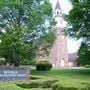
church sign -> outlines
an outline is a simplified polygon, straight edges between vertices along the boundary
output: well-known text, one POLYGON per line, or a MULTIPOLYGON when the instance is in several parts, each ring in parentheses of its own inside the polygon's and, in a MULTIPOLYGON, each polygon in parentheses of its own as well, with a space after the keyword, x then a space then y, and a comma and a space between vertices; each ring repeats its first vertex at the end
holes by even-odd
POLYGON ((24 66, 20 67, 13 67, 1 66, 0 69, 0 80, 16 80, 29 79, 29 67, 22 67, 24 66))

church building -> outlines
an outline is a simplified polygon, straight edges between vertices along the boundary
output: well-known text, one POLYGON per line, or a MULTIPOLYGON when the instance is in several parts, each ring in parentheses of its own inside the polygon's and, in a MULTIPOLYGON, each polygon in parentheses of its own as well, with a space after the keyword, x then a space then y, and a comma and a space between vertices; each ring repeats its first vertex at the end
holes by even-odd
POLYGON ((62 14, 62 10, 60 6, 59 1, 57 1, 54 12, 54 16, 57 23, 54 29, 55 30, 56 38, 56 39, 51 50, 50 55, 50 59, 54 67, 63 67, 68 66, 68 57, 67 42, 67 37, 63 35, 62 36, 63 23, 62 14))
POLYGON ((53 65, 53 67, 66 67, 71 66, 69 67, 76 66, 77 66, 77 61, 76 60, 77 56, 75 52, 75 54, 68 54, 67 41, 67 37, 62 34, 62 31, 64 27, 64 20, 62 18, 62 10, 60 6, 59 1, 57 1, 54 11, 54 16, 55 20, 57 23, 54 29, 54 30, 56 37, 56 38, 53 45, 52 46, 50 51, 50 55, 49 56, 41 57, 43 56, 39 57, 39 61, 43 60, 42 61, 46 60, 44 61, 49 60, 53 65))

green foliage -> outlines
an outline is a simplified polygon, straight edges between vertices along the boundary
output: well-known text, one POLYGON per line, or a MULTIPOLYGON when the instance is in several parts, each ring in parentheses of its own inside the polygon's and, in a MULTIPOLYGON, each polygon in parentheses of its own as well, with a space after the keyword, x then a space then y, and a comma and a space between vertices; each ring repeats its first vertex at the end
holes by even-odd
POLYGON ((89 90, 90 89, 88 85, 90 85, 90 83, 85 82, 81 82, 73 81, 73 83, 70 79, 69 81, 61 81, 54 83, 52 88, 54 89, 52 90, 89 90))
POLYGON ((53 86, 51 85, 57 81, 58 80, 52 79, 47 78, 46 80, 46 78, 44 79, 36 80, 32 81, 25 83, 27 82, 23 82, 19 83, 21 82, 15 84, 17 84, 17 85, 23 88, 29 89, 30 88, 49 88, 53 86))
POLYGON ((20 65, 35 65, 36 61, 34 60, 30 61, 32 60, 25 59, 21 61, 20 60, 20 65))
POLYGON ((46 70, 44 71, 51 70, 52 66, 52 64, 48 61, 40 61, 36 63, 36 70, 40 70, 43 71, 46 70))
POLYGON ((23 80, 8 82, 9 81, 5 82, 0 82, 0 90, 13 90, 11 89, 16 90, 31 90, 29 89, 33 90, 49 90, 50 87, 50 90, 90 90, 90 69, 82 68, 78 69, 80 68, 76 69, 78 68, 74 69, 76 68, 73 69, 69 68, 70 69, 66 68, 61 69, 57 68, 59 69, 54 69, 50 71, 35 71, 37 70, 33 71, 35 72, 31 71, 31 74, 34 74, 35 76, 32 75, 31 78, 38 78, 36 79, 32 79, 29 81, 30 80, 25 81, 27 80, 23 81, 25 80, 21 81, 23 80), (52 77, 54 78, 51 78, 52 77), (48 89, 47 88, 48 86, 48 89))
POLYGON ((17 84, 17 86, 21 87, 22 88, 28 88, 26 89, 33 88, 38 88, 40 86, 41 82, 39 81, 34 81, 32 82, 27 82, 29 83, 23 82, 25 83, 22 82, 17 84))
POLYGON ((78 52, 78 63, 82 65, 86 65, 90 64, 90 51, 88 51, 87 46, 83 43, 82 43, 80 48, 78 52))
POLYGON ((25 90, 21 88, 16 85, 16 84, 8 82, 0 82, 0 90, 25 90))
POLYGON ((86 38, 88 33, 90 36, 90 30, 89 32, 90 27, 89 23, 90 19, 89 16, 90 2, 89 0, 85 0, 80 2, 80 0, 71 0, 73 8, 70 10, 69 15, 65 15, 64 19, 65 17, 65 19, 68 23, 67 28, 66 26, 66 31, 69 36, 74 37, 78 39, 82 38, 86 38))
MULTIPOLYGON (((4 57, 6 59, 6 63, 15 64, 15 66, 18 66, 22 60, 27 59, 32 61, 33 60, 36 58, 37 54, 40 54, 37 52, 44 51, 48 52, 50 47, 52 44, 54 40, 55 36, 52 29, 54 27, 55 23, 54 19, 51 17, 53 17, 52 13, 52 9, 51 5, 48 0, 3 0, 1 1, 0 2, 0 31, 1 29, 0 36, 0 41, 1 39, 0 46, 0 56, 4 57), (47 20, 48 24, 46 22, 47 20)), ((25 61, 24 63, 26 63, 25 61)))
POLYGON ((90 65, 85 65, 85 68, 90 68, 90 65))
POLYGON ((82 39, 82 44, 83 42, 86 46, 85 48, 84 46, 82 50, 82 45, 80 49, 79 48, 79 53, 78 57, 79 55, 79 60, 80 64, 84 65, 86 64, 90 64, 90 49, 89 51, 90 47, 90 12, 89 14, 90 10, 90 0, 70 0, 72 4, 72 6, 73 6, 68 15, 64 15, 64 19, 68 22, 67 25, 68 26, 64 29, 64 33, 69 36, 77 39, 82 39), (87 52, 86 50, 87 47, 87 52))
POLYGON ((5 58, 0 58, 0 65, 5 65, 5 58))
POLYGON ((46 77, 52 77, 59 80, 66 80, 67 81, 71 79, 72 81, 77 80, 78 82, 83 80, 87 82, 90 81, 90 69, 84 68, 80 67, 82 68, 61 68, 53 69, 49 71, 38 71, 34 69, 31 69, 31 75, 34 75, 46 77))

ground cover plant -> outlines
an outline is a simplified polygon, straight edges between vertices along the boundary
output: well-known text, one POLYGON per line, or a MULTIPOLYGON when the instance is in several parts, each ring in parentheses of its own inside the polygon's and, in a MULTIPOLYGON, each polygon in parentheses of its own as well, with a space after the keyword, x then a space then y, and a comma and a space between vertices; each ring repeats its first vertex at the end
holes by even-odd
POLYGON ((17 86, 17 85, 12 82, 2 82, 1 80, 0 85, 0 90, 25 90, 23 89, 22 88, 17 86))
POLYGON ((31 70, 31 74, 33 75, 42 76, 48 77, 46 76, 51 77, 53 77, 58 79, 59 80, 65 80, 74 79, 72 80, 77 79, 79 80, 77 81, 81 80, 86 81, 90 81, 90 69, 88 68, 56 68, 58 69, 53 69, 50 71, 38 71, 34 69, 31 70))
POLYGON ((32 75, 34 76, 29 76, 32 78, 29 80, 24 80, 10 81, 1 81, 0 84, 0 90, 51 90, 51 86, 55 81, 56 83, 56 80, 52 78, 48 77, 50 78, 46 78, 38 76, 32 75))
POLYGON ((38 71, 35 69, 31 69, 31 80, 30 80, 24 81, 26 80, 20 81, 16 81, 2 82, 1 80, 0 85, 0 90, 90 90, 90 69, 88 68, 56 68, 58 69, 53 69, 49 71, 38 71))
POLYGON ((56 68, 58 69, 54 69, 50 71, 37 71, 34 69, 31 70, 32 75, 36 75, 46 77, 52 77, 58 80, 58 82, 56 82, 52 85, 52 89, 55 90, 90 90, 90 69, 86 68, 56 68))

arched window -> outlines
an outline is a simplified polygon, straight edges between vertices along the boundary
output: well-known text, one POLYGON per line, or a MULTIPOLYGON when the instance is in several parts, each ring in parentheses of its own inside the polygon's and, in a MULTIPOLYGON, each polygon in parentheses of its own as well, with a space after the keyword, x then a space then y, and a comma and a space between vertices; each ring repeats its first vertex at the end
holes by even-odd
POLYGON ((57 16, 59 14, 58 10, 57 12, 57 16))

